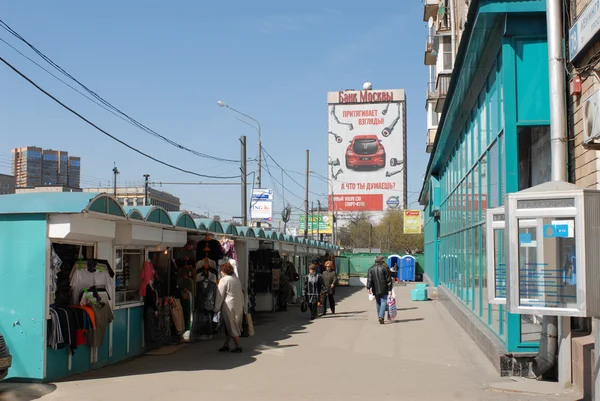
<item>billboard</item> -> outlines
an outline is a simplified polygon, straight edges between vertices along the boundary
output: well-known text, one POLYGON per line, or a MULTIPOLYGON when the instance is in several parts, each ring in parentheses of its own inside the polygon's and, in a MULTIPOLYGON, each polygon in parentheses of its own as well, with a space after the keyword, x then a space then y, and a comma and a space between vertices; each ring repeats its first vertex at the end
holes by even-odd
POLYGON ((422 230, 422 218, 420 210, 404 210, 403 226, 404 224, 403 230, 404 234, 421 234, 422 230))
MULTIPOLYGON (((308 226, 308 233, 310 234, 314 233, 325 234, 332 234, 333 216, 332 214, 315 214, 313 215, 309 214, 308 219, 309 223, 308 226)), ((304 232, 306 225, 306 220, 305 215, 300 215, 299 222, 299 228, 301 232, 304 232)))
POLYGON ((338 212, 368 212, 372 215, 380 215, 387 209, 403 209, 407 203, 406 194, 406 104, 404 90, 373 90, 332 92, 328 93, 328 173, 331 184, 329 191, 329 209, 338 212))
POLYGON ((265 222, 272 223, 273 219, 273 189, 254 189, 252 193, 250 209, 250 217, 253 222, 265 222))

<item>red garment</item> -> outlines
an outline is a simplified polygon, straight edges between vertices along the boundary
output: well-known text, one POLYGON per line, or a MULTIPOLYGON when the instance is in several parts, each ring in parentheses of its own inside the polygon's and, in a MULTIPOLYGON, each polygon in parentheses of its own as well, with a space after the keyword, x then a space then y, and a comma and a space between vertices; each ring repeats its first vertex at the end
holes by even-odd
POLYGON ((81 329, 77 329, 75 335, 75 342, 77 347, 81 346, 86 344, 85 336, 83 330, 81 329))
POLYGON ((141 275, 141 285, 139 291, 139 295, 142 296, 146 296, 146 288, 149 283, 154 280, 155 272, 155 271, 151 262, 147 260, 144 264, 143 269, 141 275))

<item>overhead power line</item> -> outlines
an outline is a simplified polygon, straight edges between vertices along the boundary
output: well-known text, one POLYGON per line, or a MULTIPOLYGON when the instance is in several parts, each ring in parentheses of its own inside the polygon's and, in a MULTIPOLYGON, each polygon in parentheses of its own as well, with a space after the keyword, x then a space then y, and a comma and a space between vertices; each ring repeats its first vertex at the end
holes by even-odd
POLYGON ((56 76, 33 60, 2 39, 1 40, 20 54, 66 85, 91 101, 125 121, 135 126, 149 134, 171 145, 200 157, 223 162, 234 163, 239 163, 240 160, 227 159, 196 151, 178 143, 153 130, 116 107, 89 88, 57 64, 4 22, 0 18, 0 26, 28 46, 45 61, 62 74, 75 82, 94 98, 98 101, 97 102, 56 76))
MULTIPOLYGON (((264 152, 275 164, 281 171, 283 171, 285 175, 297 185, 301 188, 304 188, 304 185, 301 184, 290 175, 287 170, 282 167, 266 150, 264 147, 262 148, 264 152)), ((314 192, 309 190, 309 194, 310 193, 316 196, 325 196, 327 195, 316 193, 314 192)))
POLYGON ((239 176, 214 176, 201 174, 188 170, 184 169, 158 159, 130 145, 106 131, 99 127, 65 104, 63 103, 51 94, 42 88, 28 77, 4 59, 5 58, 0 57, 0 61, 1 61, 36 88, 50 98, 67 110, 108 137, 139 154, 148 158, 158 163, 176 170, 203 178, 224 179, 233 179, 241 177, 239 176))

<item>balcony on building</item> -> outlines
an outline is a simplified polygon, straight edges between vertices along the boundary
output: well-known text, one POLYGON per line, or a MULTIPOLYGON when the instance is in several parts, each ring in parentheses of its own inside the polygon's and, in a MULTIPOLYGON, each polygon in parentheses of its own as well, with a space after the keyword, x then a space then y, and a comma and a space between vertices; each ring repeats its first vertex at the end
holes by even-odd
POLYGON ((433 145, 435 141, 437 131, 437 127, 432 127, 434 128, 429 127, 427 131, 427 140, 426 151, 427 153, 431 153, 433 149, 433 145))
POLYGON ((439 8, 439 0, 424 0, 424 19, 422 19, 426 22, 431 18, 435 18, 438 12, 439 8))
POLYGON ((431 35, 430 34, 427 38, 425 54, 424 59, 424 64, 428 66, 431 66, 436 64, 437 60, 437 50, 435 44, 435 36, 431 35))
POLYGON ((442 72, 438 74, 436 84, 436 92, 437 96, 435 106, 435 110, 437 113, 441 113, 443 109, 447 94, 451 78, 452 72, 442 72))

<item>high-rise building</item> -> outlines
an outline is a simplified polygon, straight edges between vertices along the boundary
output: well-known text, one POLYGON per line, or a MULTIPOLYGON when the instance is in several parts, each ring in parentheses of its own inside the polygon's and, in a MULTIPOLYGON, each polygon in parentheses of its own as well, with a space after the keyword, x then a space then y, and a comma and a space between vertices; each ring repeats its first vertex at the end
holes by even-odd
POLYGON ((37 147, 23 147, 21 148, 16 148, 12 150, 13 164, 12 169, 16 182, 16 187, 41 186, 42 184, 42 149, 37 147))
POLYGON ((70 156, 72 157, 68 157, 68 164, 67 173, 68 177, 67 180, 67 184, 69 187, 78 188, 80 187, 80 174, 81 166, 80 168, 81 161, 80 157, 70 156))
POLYGON ((67 186, 75 188, 79 188, 80 184, 80 157, 70 157, 66 151, 47 150, 37 147, 21 147, 12 150, 13 160, 13 164, 12 168, 16 183, 16 188, 48 186, 67 186))
POLYGON ((52 150, 44 150, 42 154, 42 185, 57 185, 59 181, 59 158, 60 152, 52 150))

